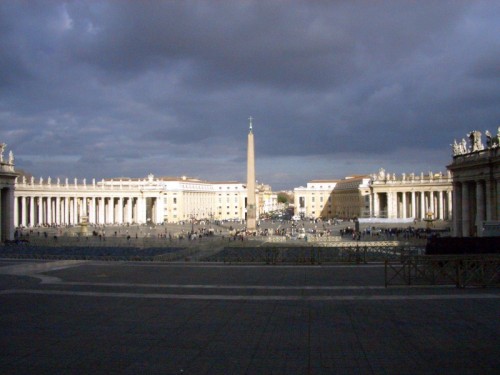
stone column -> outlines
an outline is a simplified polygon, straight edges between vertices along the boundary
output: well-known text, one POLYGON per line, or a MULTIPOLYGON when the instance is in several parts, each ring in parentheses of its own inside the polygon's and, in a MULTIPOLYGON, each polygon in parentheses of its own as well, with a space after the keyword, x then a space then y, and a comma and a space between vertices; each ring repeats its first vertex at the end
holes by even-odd
POLYGON ((67 224, 72 224, 72 219, 74 214, 73 207, 73 201, 71 197, 68 197, 66 198, 67 202, 67 224))
POLYGON ((496 206, 495 208, 495 203, 493 198, 494 194, 493 188, 494 186, 490 180, 485 181, 486 202, 486 221, 492 221, 495 214, 496 206))
POLYGON ((495 196, 494 198, 496 202, 495 206, 496 208, 496 212, 493 218, 495 220, 500 220, 500 179, 496 181, 496 191, 495 196))
POLYGON ((392 211, 393 207, 392 202, 392 197, 390 192, 388 192, 386 193, 387 211, 387 218, 390 218, 391 216, 392 211))
POLYGON ((439 218, 440 220, 444 220, 444 203, 443 192, 441 189, 438 193, 438 200, 439 214, 439 218))
POLYGON ((57 218, 57 224, 64 224, 64 197, 58 197, 56 200, 57 208, 56 206, 57 218))
POLYGON ((93 197, 88 197, 88 211, 87 213, 89 225, 91 222, 92 224, 95 223, 95 198, 93 197))
POLYGON ((22 196, 21 199, 21 226, 26 227, 27 225, 27 219, 26 215, 27 211, 26 202, 26 197, 22 196))
POLYGON ((453 237, 462 237, 462 184, 457 182, 453 184, 453 205, 454 209, 452 219, 453 217, 453 237))
POLYGON ((477 229, 477 233, 476 234, 478 235, 482 228, 482 223, 485 219, 485 203, 484 198, 485 200, 484 191, 484 181, 482 181, 478 180, 477 182, 476 180, 476 192, 475 190, 476 198, 476 211, 475 224, 477 229))
POLYGON ((13 220, 13 213, 14 209, 13 205, 14 201, 14 186, 8 188, 6 193, 7 197, 7 208, 5 213, 5 217, 8 221, 5 227, 7 228, 6 238, 13 239, 15 230, 15 228, 13 220))
POLYGON ((375 192, 373 194, 373 201, 374 209, 373 211, 374 217, 379 217, 380 215, 380 206, 378 194, 379 193, 375 192))
POLYGON ((83 217, 87 217, 88 219, 88 209, 87 205, 88 201, 87 200, 87 196, 86 198, 85 196, 81 198, 81 216, 83 217))
POLYGON ((421 191, 420 194, 421 199, 420 202, 420 219, 425 219, 426 217, 426 207, 425 202, 426 198, 425 195, 425 191, 421 191))
POLYGON ((30 196, 29 199, 29 220, 28 225, 29 227, 33 227, 36 223, 35 218, 35 209, 34 211, 35 200, 33 196, 30 196))
POLYGON ((52 218, 52 197, 50 196, 48 197, 47 198, 47 204, 46 202, 47 208, 47 217, 46 224, 50 225, 53 223, 52 218))
POLYGON ((159 194, 157 198, 156 199, 156 219, 155 217, 156 223, 163 223, 164 221, 164 198, 162 194, 159 194))
POLYGON ((455 209, 453 205, 452 191, 447 190, 447 206, 446 219, 449 220, 453 217, 453 213, 455 209))
POLYGON ((415 191, 412 191, 411 194, 411 217, 416 218, 416 195, 415 191))
POLYGON ((109 197, 107 200, 108 202, 106 212, 106 223, 109 224, 113 224, 114 220, 114 199, 113 197, 109 197))
POLYGON ((114 216, 115 220, 115 222, 119 224, 123 224, 124 223, 123 218, 124 211, 123 206, 124 202, 122 197, 120 197, 119 196, 117 205, 116 207, 114 216))
POLYGON ((130 223, 135 222, 137 222, 136 203, 135 201, 134 203, 134 198, 132 197, 130 197, 130 216, 131 220, 130 223))
POLYGON ((63 197, 63 207, 64 211, 63 218, 64 222, 63 223, 67 225, 69 222, 70 210, 69 197, 63 197))
POLYGON ((61 215, 60 217, 61 211, 61 200, 59 196, 56 196, 55 203, 55 218, 54 223, 56 224, 60 224, 61 222, 61 215))
MULTIPOLYGON (((13 214, 14 224, 16 228, 19 224, 19 197, 15 197, 14 199, 13 206, 14 211, 13 214)), ((1 188, 0 190, 1 192, 1 188)))
POLYGON ((73 213, 72 224, 74 224, 74 225, 79 223, 79 215, 80 217, 78 210, 78 197, 76 196, 74 197, 73 198, 73 213))
POLYGON ((64 200, 64 209, 65 214, 64 216, 65 224, 69 224, 70 222, 70 197, 65 197, 64 200))
POLYGON ((133 199, 132 197, 128 197, 127 199, 126 208, 126 222, 130 224, 133 222, 133 211, 132 213, 133 207, 133 199))
POLYGON ((461 202, 462 210, 461 209, 462 215, 462 236, 465 237, 469 237, 471 233, 470 232, 470 221, 469 198, 469 187, 468 182, 463 182, 462 185, 462 198, 461 202))
POLYGON ((97 223, 100 224, 104 224, 105 212, 104 207, 105 209, 105 200, 103 197, 99 197, 98 200, 98 214, 97 223))
POLYGON ((143 197, 139 197, 137 203, 137 222, 141 224, 142 224, 146 222, 145 217, 146 219, 145 204, 145 198, 143 197))
POLYGON ((14 219, 15 207, 14 186, 0 189, 0 216, 1 220, 0 227, 0 240, 14 240, 15 224, 14 219))
POLYGON ((65 207, 64 202, 65 204, 65 199, 64 197, 60 197, 59 200, 59 211, 58 220, 58 224, 64 225, 65 223, 65 207))
POLYGON ((43 218, 44 210, 44 204, 43 197, 38 197, 37 201, 38 205, 38 224, 40 225, 44 224, 43 218))
POLYGON ((437 208, 435 206, 435 193, 434 191, 430 191, 429 194, 429 211, 433 213, 433 217, 431 218, 436 219, 437 217, 437 211, 436 213, 437 208))
POLYGON ((406 195, 407 193, 403 191, 402 194, 402 217, 403 219, 407 218, 407 204, 406 195))
POLYGON ((97 222, 97 200, 95 196, 93 196, 91 197, 90 208, 90 217, 92 221, 90 221, 94 224, 98 223, 97 222))

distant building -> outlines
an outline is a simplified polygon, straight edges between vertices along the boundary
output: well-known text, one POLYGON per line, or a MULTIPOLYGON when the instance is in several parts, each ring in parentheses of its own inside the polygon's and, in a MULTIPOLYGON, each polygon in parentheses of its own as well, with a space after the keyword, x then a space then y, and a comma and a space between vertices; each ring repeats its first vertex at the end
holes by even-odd
POLYGON ((492 136, 487 130, 486 135, 486 145, 482 141, 482 134, 478 131, 473 131, 467 135, 469 142, 464 139, 460 142, 455 141, 453 145, 453 162, 447 167, 453 174, 454 203, 455 211, 453 219, 454 236, 459 237, 476 236, 500 236, 500 126, 496 135, 492 136))
POLYGON ((258 198, 258 209, 259 213, 268 213, 279 210, 278 197, 277 193, 273 192, 270 185, 262 184, 257 184, 258 198))
POLYGON ((368 217, 370 214, 370 176, 366 175, 359 176, 350 176, 346 177, 342 180, 338 181, 332 192, 332 213, 334 217, 349 219, 357 217, 368 217))
POLYGON ((307 183, 307 187, 299 187, 294 189, 294 193, 295 215, 299 215, 304 218, 309 218, 314 219, 321 218, 325 219, 335 217, 333 210, 332 192, 339 180, 313 180, 307 183))

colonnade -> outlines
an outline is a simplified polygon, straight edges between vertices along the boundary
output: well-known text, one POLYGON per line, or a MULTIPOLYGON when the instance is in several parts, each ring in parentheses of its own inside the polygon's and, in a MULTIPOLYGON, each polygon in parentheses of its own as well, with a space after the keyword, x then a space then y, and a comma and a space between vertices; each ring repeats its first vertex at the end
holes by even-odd
POLYGON ((438 220, 450 220, 452 217, 452 188, 447 189, 399 191, 397 190, 381 191, 377 192, 375 189, 370 196, 370 216, 374 217, 399 218, 403 219, 412 218, 419 220, 427 219, 438 220))
POLYGON ((455 236, 463 237, 479 235, 478 231, 481 230, 482 222, 500 221, 500 180, 495 180, 490 179, 486 180, 474 180, 458 181, 454 182, 454 204, 455 208, 454 223, 455 236))
POLYGON ((41 195, 24 193, 14 197, 14 226, 28 227, 58 225, 76 225, 82 223, 82 218, 86 217, 89 224, 142 224, 150 222, 155 223, 162 223, 164 214, 163 201, 160 196, 146 196, 140 195, 132 196, 120 195, 116 196, 107 194, 97 195, 69 195, 61 194, 47 195, 47 191, 41 195))

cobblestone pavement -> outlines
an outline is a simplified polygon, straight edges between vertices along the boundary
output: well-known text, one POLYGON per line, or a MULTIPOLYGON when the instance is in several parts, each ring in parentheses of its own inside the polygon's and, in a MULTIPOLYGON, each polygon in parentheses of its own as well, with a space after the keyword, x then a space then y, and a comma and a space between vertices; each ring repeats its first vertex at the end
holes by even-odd
POLYGON ((500 366, 500 293, 498 289, 459 289, 447 287, 407 288, 384 288, 384 269, 381 265, 309 266, 214 265, 201 263, 153 264, 124 262, 64 261, 48 262, 0 260, 0 329, 1 335, 0 368, 2 374, 138 374, 382 374, 495 374, 500 366))

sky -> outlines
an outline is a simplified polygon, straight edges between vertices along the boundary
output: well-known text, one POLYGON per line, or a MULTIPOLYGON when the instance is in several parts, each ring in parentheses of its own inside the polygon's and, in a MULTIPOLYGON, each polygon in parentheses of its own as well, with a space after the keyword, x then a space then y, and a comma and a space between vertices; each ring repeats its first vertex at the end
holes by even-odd
POLYGON ((199 1, 58 1, 0 1, 0 140, 14 153, 15 167, 38 177, 91 179, 157 176, 188 176, 210 181, 245 181, 248 117, 253 116, 257 182, 268 184, 276 191, 302 186, 315 179, 340 179, 353 174, 372 174, 383 168, 389 173, 445 172, 452 159, 451 144, 473 130, 496 132, 500 124, 500 5, 498 1, 199 1))

